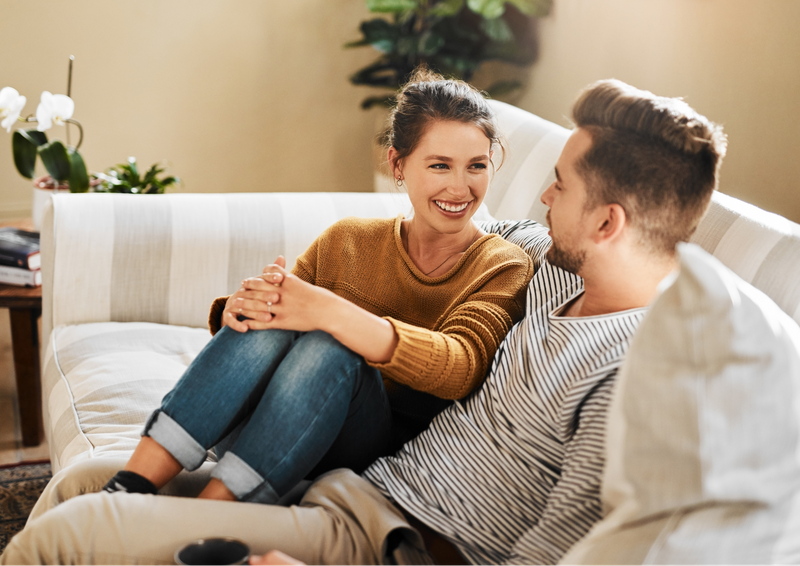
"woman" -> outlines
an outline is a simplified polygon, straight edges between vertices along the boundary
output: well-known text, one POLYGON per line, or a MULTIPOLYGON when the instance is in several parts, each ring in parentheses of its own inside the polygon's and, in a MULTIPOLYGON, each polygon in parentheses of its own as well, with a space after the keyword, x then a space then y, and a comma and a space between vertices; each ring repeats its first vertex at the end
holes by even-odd
POLYGON ((415 212, 410 219, 345 219, 326 230, 299 259, 290 273, 282 257, 230 296, 215 300, 210 316, 212 339, 146 423, 142 439, 127 466, 110 481, 105 489, 153 493, 183 469, 200 467, 210 446, 223 453, 200 497, 273 503, 302 479, 340 466, 360 470, 420 432, 451 400, 464 397, 481 383, 500 341, 522 315, 525 289, 534 272, 531 261, 519 247, 481 231, 471 220, 483 200, 490 182, 493 148, 500 143, 491 111, 479 92, 461 81, 447 81, 427 71, 419 71, 399 95, 388 133, 388 161, 398 186, 406 187, 415 212))

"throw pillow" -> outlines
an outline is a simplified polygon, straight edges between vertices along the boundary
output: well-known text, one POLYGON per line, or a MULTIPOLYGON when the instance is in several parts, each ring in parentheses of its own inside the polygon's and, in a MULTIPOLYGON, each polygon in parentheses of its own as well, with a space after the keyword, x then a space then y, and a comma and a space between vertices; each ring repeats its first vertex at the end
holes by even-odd
POLYGON ((610 514, 565 556, 562 563, 764 563, 800 560, 800 327, 772 301, 696 245, 686 244, 679 246, 680 269, 653 304, 634 337, 616 386, 615 397, 609 412, 606 443, 607 457, 602 499, 610 514))

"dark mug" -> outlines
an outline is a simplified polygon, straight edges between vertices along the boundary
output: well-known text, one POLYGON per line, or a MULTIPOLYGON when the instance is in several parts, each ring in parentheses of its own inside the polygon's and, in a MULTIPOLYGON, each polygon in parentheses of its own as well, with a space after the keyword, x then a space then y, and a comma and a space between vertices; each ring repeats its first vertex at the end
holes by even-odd
POLYGON ((232 538, 211 538, 196 540, 178 549, 174 555, 175 563, 179 565, 228 565, 247 564, 250 552, 249 547, 242 541, 232 538))

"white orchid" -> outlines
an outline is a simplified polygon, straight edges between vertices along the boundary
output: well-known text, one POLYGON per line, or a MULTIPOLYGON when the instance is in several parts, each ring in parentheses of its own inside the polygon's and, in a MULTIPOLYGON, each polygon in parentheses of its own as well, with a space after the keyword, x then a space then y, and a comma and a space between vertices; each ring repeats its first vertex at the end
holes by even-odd
POLYGON ((22 109, 25 105, 27 100, 25 96, 21 96, 17 90, 11 87, 5 87, 0 92, 0 117, 4 118, 0 126, 10 132, 14 123, 17 121, 22 109))
POLYGON ((68 96, 59 94, 53 95, 48 91, 44 91, 41 96, 41 100, 36 112, 36 118, 39 125, 37 129, 42 132, 51 128, 53 124, 62 125, 71 118, 74 112, 74 101, 68 96))

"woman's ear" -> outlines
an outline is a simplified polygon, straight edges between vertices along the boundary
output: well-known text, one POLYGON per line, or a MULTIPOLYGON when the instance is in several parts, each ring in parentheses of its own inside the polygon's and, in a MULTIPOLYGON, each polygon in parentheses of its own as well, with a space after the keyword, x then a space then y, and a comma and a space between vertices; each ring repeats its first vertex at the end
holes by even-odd
POLYGON ((399 176, 402 176, 401 167, 401 162, 398 158, 398 151, 393 147, 389 147, 387 154, 387 160, 391 170, 393 178, 397 180, 399 176))

